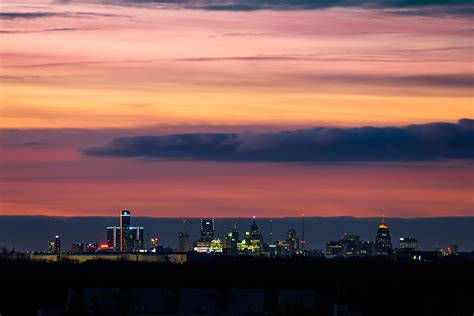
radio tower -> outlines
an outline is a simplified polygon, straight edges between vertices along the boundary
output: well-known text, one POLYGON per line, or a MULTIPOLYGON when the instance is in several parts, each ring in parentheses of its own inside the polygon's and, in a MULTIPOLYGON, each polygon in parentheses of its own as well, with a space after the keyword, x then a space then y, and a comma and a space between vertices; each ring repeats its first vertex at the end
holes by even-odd
POLYGON ((273 242, 272 238, 273 234, 272 223, 272 219, 269 220, 270 224, 270 245, 272 245, 272 240, 273 242))

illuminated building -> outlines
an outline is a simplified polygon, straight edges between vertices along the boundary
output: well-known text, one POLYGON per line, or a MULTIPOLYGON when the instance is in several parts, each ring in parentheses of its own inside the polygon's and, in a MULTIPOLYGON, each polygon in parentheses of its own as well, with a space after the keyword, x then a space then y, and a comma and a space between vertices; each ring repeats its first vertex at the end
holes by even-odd
POLYGON ((300 249, 300 242, 296 235, 296 231, 294 229, 290 229, 287 234, 287 243, 289 244, 289 248, 293 255, 294 254, 299 253, 300 249))
POLYGON ((360 250, 360 236, 356 235, 352 235, 345 233, 343 236, 342 240, 339 241, 340 245, 341 243, 343 247, 343 253, 344 257, 346 257, 359 256, 360 250))
POLYGON ((223 251, 223 245, 220 239, 216 238, 210 241, 199 241, 195 243, 194 251, 200 253, 222 253, 223 251))
POLYGON ((259 230, 258 225, 257 225, 255 220, 255 216, 254 215, 253 220, 249 232, 246 232, 245 236, 244 241, 242 241, 240 248, 243 250, 254 252, 259 252, 263 250, 263 237, 259 230))
POLYGON ((326 257, 330 258, 339 257, 343 256, 343 246, 340 242, 336 241, 331 241, 326 244, 326 257))
POLYGON ((71 249, 71 253, 74 254, 79 254, 84 252, 84 244, 79 241, 75 241, 77 242, 72 243, 71 249))
POLYGON ((187 252, 191 251, 190 238, 189 234, 187 231, 183 231, 178 234, 179 243, 179 247, 178 248, 179 252, 187 252))
POLYGON ((142 227, 137 226, 135 227, 129 227, 129 236, 127 248, 129 252, 136 252, 142 249, 144 249, 144 228, 142 227))
POLYGON ((128 246, 129 246, 130 235, 129 228, 130 228, 131 216, 130 212, 126 209, 125 209, 121 211, 120 220, 120 233, 119 246, 119 250, 122 252, 126 252, 130 250, 128 246))
POLYGON ((379 224, 375 240, 376 251, 377 255, 387 255, 391 254, 392 250, 391 238, 390 235, 388 227, 383 218, 380 224, 379 224))
POLYGON ((216 238, 212 240, 210 244, 210 252, 217 253, 222 253, 223 251, 223 245, 220 239, 218 238, 216 238))
POLYGON ((276 245, 276 254, 280 256, 289 256, 302 253, 301 252, 300 247, 300 242, 298 238, 294 229, 290 229, 287 234, 287 238, 283 240, 277 240, 276 245))
POLYGON ((214 238, 214 219, 201 219, 201 237, 199 241, 206 242, 211 242, 214 238))
POLYGON ((98 246, 98 250, 101 251, 110 251, 110 249, 108 245, 108 243, 102 243, 98 246))
POLYGON ((60 254, 60 245, 61 247, 60 239, 58 235, 56 235, 55 238, 50 240, 48 244, 49 252, 49 253, 54 254, 60 254))
POLYGON ((158 247, 158 241, 159 241, 158 237, 152 237, 151 239, 150 237, 151 248, 155 248, 158 247))
POLYGON ((229 232, 225 238, 224 243, 224 249, 226 252, 233 253, 237 253, 238 249, 238 244, 240 241, 239 237, 239 233, 236 225, 234 225, 233 229, 229 232))
POLYGON ((400 249, 411 250, 416 250, 417 248, 417 239, 412 237, 401 237, 399 241, 399 247, 400 249))
POLYGON ((93 252, 97 252, 99 248, 99 246, 97 242, 88 242, 87 244, 86 242, 85 248, 85 252, 89 253, 93 252))
POLYGON ((115 226, 107 227, 107 241, 108 247, 110 251, 125 252, 135 252, 139 251, 144 248, 144 228, 137 226, 130 226, 131 220, 131 212, 125 209, 121 211, 120 218, 120 226, 115 226))
POLYGON ((448 245, 448 246, 444 252, 445 255, 454 255, 458 253, 459 251, 459 249, 457 244, 452 244, 448 245))
POLYGON ((116 252, 120 250, 120 227, 116 227, 114 226, 112 227, 107 227, 107 242, 110 250, 116 252))

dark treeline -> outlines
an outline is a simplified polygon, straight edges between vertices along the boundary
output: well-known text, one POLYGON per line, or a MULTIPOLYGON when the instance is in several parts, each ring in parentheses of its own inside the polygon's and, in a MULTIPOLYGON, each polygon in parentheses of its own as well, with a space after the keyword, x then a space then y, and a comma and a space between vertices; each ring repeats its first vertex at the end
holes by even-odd
POLYGON ((465 257, 444 258, 435 262, 396 262, 382 258, 372 258, 352 260, 333 260, 302 258, 271 259, 248 257, 211 257, 204 259, 192 260, 182 265, 119 261, 90 261, 82 264, 68 261, 52 263, 23 260, 0 260, 2 294, 0 302, 0 312, 2 316, 15 315, 35 315, 37 308, 64 308, 69 289, 73 288, 79 292, 86 287, 118 287, 125 293, 129 293, 131 288, 168 288, 172 293, 181 288, 212 288, 224 292, 232 288, 254 288, 265 289, 270 295, 274 295, 278 289, 313 289, 321 296, 323 304, 318 311, 318 315, 330 315, 334 303, 346 304, 366 315, 473 315, 474 308, 474 259, 465 257))

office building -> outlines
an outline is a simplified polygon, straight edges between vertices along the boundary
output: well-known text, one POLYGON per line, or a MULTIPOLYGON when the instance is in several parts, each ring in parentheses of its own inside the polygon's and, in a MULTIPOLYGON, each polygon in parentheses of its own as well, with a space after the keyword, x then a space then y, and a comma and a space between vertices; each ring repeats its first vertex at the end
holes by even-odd
POLYGON ((57 235, 52 239, 50 240, 48 245, 49 251, 49 253, 54 254, 60 254, 60 248, 61 246, 60 239, 58 235, 57 235))
POLYGON ((296 232, 294 229, 290 229, 287 233, 287 238, 283 240, 277 240, 276 243, 276 254, 280 256, 289 256, 302 253, 301 252, 300 247, 300 243, 299 239, 296 234, 296 232))
POLYGON ((113 226, 111 227, 107 227, 107 243, 109 247, 110 250, 116 252, 120 251, 120 227, 117 227, 113 226))
POLYGON ((119 248, 121 252, 127 252, 131 250, 128 246, 130 245, 130 238, 131 240, 129 228, 130 230, 131 214, 129 210, 125 209, 121 211, 120 220, 120 231, 119 248))
POLYGON ((238 249, 238 244, 240 241, 239 237, 239 233, 236 225, 234 225, 233 229, 229 232, 225 238, 223 248, 224 246, 224 251, 230 253, 237 253, 238 249))
POLYGON ((417 248, 417 239, 412 237, 403 237, 399 239, 399 247, 400 249, 409 250, 416 250, 417 248))
POLYGON ((128 209, 121 210, 120 219, 120 226, 113 226, 107 227, 107 241, 108 247, 110 251, 123 252, 136 252, 144 248, 144 228, 137 226, 131 226, 131 213, 128 209))
POLYGON ((359 245, 359 256, 366 257, 371 256, 375 256, 376 254, 375 243, 371 241, 367 242, 368 241, 361 241, 359 245))
POLYGON ((377 255, 381 255, 383 256, 390 255, 392 251, 392 246, 390 234, 389 229, 387 224, 386 224, 384 219, 382 219, 380 224, 379 224, 375 240, 376 252, 377 255))
POLYGON ((179 243, 179 247, 178 248, 179 252, 187 252, 191 251, 190 236, 188 232, 187 231, 183 231, 178 234, 179 243))
POLYGON ((250 231, 246 232, 242 249, 252 252, 261 252, 263 249, 263 236, 260 232, 257 223, 256 225, 255 217, 253 217, 253 221, 250 228, 250 231))
POLYGON ((214 224, 214 219, 201 219, 201 237, 199 241, 204 242, 210 242, 215 238, 214 233, 215 229, 214 224))
POLYGON ((331 241, 327 243, 326 244, 326 257, 330 258, 341 257, 343 256, 343 245, 337 241, 331 241))
POLYGON ((360 252, 360 236, 358 235, 353 235, 345 233, 342 238, 339 242, 343 247, 343 255, 344 257, 348 257, 359 256, 360 252))
POLYGON ((79 254, 84 252, 84 244, 79 241, 75 241, 77 242, 72 243, 71 248, 71 253, 74 254, 79 254))

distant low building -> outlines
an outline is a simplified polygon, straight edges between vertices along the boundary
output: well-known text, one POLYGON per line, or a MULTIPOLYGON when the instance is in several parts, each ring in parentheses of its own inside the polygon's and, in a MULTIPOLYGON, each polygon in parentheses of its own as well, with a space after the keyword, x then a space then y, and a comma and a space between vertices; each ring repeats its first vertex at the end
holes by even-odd
POLYGON ((79 254, 84 252, 85 248, 83 243, 79 241, 75 241, 77 242, 72 243, 71 248, 71 253, 74 254, 79 254))
POLYGON ((99 246, 97 242, 92 241, 87 243, 86 243, 85 247, 85 251, 86 253, 90 253, 97 252, 99 250, 99 246))

